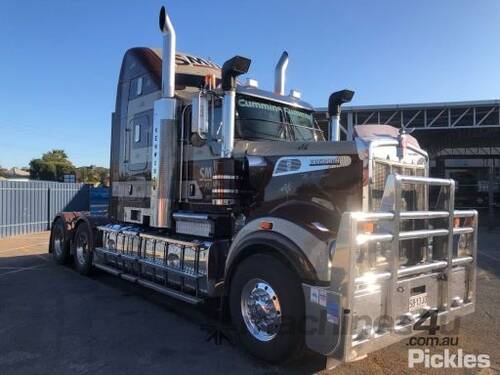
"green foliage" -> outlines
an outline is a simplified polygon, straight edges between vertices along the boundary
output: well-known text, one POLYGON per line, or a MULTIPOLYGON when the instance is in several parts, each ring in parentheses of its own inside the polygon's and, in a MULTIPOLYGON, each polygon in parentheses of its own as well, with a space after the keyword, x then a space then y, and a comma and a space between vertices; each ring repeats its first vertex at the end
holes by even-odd
POLYGON ((64 150, 55 149, 42 155, 42 158, 35 159, 31 160, 29 169, 31 178, 37 180, 64 181, 64 175, 71 174, 75 174, 75 168, 71 161, 69 160, 67 155, 64 150))
POLYGON ((76 174, 76 182, 82 182, 97 185, 99 184, 109 186, 109 169, 106 168, 93 166, 76 168, 68 158, 68 157, 64 150, 59 149, 55 149, 43 154, 41 158, 31 160, 29 169, 32 179, 58 181, 64 181, 64 175, 71 174, 76 174))
POLYGON ((109 186, 109 169, 102 167, 92 166, 87 167, 79 167, 76 171, 77 181, 81 182, 90 183, 96 185, 102 185, 109 186))
POLYGON ((71 163, 68 159, 68 157, 64 150, 60 149, 55 149, 43 154, 42 159, 45 161, 63 162, 67 162, 71 163))

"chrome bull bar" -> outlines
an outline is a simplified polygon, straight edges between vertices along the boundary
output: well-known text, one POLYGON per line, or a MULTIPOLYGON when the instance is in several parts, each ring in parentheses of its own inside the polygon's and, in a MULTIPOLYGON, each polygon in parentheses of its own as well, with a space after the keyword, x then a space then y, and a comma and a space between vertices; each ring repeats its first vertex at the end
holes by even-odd
MULTIPOLYGON (((393 318, 401 314, 401 299, 396 289, 406 280, 413 278, 424 278, 428 275, 438 276, 432 280, 440 285, 435 289, 440 296, 436 298, 441 323, 448 323, 457 316, 464 315, 474 310, 476 295, 477 234, 478 215, 476 210, 454 210, 455 182, 452 180, 391 174, 387 179, 384 191, 385 202, 379 212, 348 212, 343 214, 337 238, 336 247, 331 259, 331 282, 328 292, 338 296, 338 301, 342 308, 342 327, 337 328, 342 332, 330 354, 345 361, 354 360, 367 353, 402 339, 402 336, 386 339, 388 334, 398 329, 395 318, 385 329, 385 334, 377 333, 360 345, 352 333, 353 314, 356 314, 355 296, 360 286, 369 283, 380 283, 383 287, 381 313, 393 318), (402 211, 402 193, 403 185, 443 186, 448 190, 446 209, 438 211, 402 211), (444 238, 448 239, 442 243, 441 256, 434 258, 434 247, 431 251, 431 256, 418 264, 406 266, 400 264, 400 252, 401 240, 444 238), (358 274, 358 261, 357 256, 360 246, 375 242, 384 243, 390 248, 390 255, 384 270, 358 274), (429 220, 442 218, 443 228, 432 228, 402 231, 400 226, 403 221, 429 220), (454 255, 454 236, 465 235, 472 236, 465 256, 454 255), (382 229, 372 233, 360 233, 360 224, 370 222, 382 229), (452 298, 451 288, 456 295, 457 285, 464 285, 464 300, 458 302, 452 298), (462 226, 456 224, 456 218, 467 218, 462 226), (454 274, 461 278, 454 285, 454 274), (462 267, 466 270, 461 273, 455 272, 462 267), (466 284, 459 284, 463 278, 466 284)), ((413 321, 410 313, 410 320, 403 325, 410 330, 410 335, 417 333, 412 331, 413 321)))

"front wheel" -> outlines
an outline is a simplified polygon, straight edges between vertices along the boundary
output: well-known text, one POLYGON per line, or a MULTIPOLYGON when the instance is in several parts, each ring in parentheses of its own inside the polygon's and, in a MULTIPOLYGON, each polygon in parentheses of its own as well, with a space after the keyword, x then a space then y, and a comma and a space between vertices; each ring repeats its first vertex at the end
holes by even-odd
POLYGON ((300 281, 296 274, 286 265, 275 257, 267 254, 257 254, 243 260, 236 270, 231 283, 229 299, 231 317, 243 345, 252 355, 271 363, 279 363, 297 357, 304 345, 304 299, 300 281))

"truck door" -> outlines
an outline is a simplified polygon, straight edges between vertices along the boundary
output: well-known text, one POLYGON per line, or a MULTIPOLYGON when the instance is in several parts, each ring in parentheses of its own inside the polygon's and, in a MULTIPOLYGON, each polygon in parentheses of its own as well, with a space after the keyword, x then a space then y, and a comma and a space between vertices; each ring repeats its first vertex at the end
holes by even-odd
POLYGON ((129 121, 127 128, 126 156, 128 172, 143 172, 147 169, 150 158, 150 148, 151 143, 150 139, 151 135, 151 121, 152 119, 150 114, 139 114, 129 121))

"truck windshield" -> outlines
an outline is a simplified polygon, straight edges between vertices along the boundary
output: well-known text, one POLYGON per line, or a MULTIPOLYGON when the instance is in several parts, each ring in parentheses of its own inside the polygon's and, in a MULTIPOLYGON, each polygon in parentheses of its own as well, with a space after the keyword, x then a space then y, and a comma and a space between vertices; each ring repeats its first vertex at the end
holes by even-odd
POLYGON ((261 100, 252 97, 242 96, 238 96, 236 102, 236 131, 238 136, 243 139, 256 140, 307 141, 315 141, 324 140, 322 132, 314 123, 312 112, 284 105, 279 103, 261 100))

